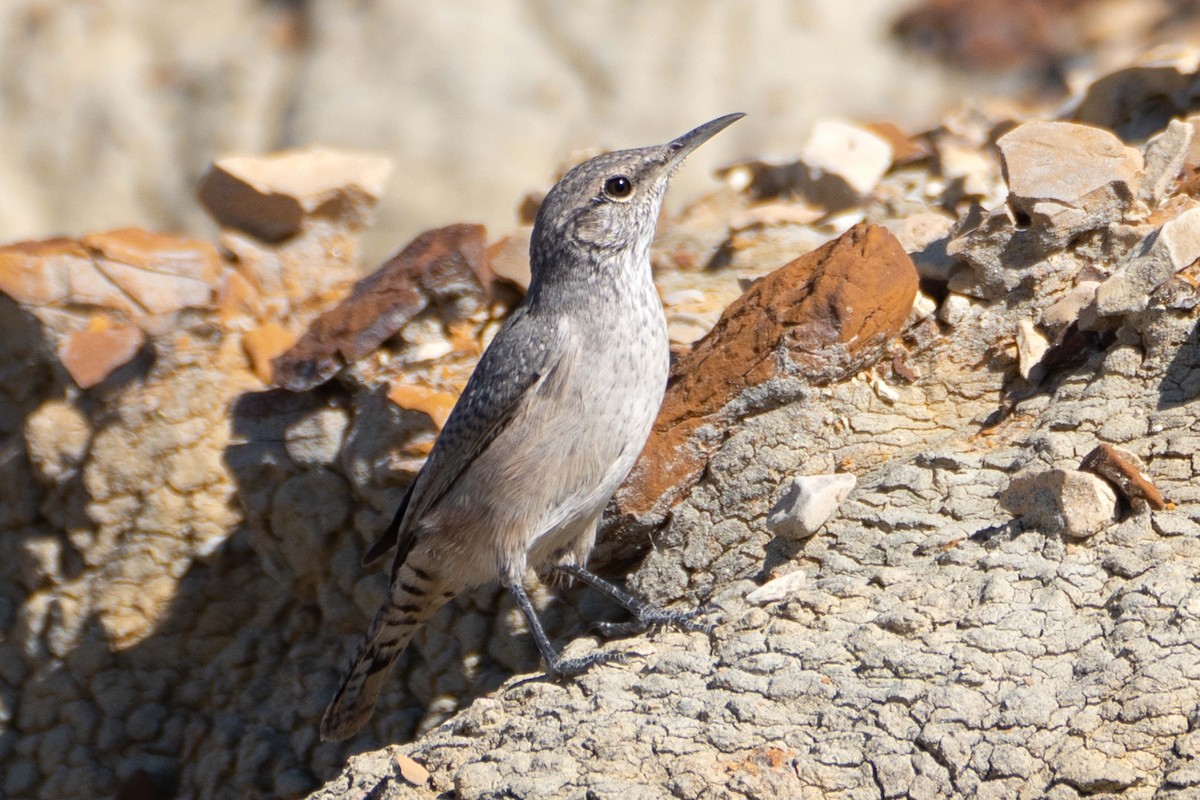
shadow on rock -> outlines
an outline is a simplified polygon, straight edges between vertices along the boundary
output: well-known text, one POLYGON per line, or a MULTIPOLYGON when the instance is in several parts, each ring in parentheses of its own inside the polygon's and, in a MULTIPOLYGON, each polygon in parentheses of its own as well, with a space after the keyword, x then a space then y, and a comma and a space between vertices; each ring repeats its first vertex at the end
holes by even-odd
POLYGON ((1200 395, 1200 321, 1198 321, 1184 343, 1178 350, 1168 366, 1164 377, 1159 386, 1159 398, 1157 406, 1159 410, 1166 410, 1187 404, 1200 395))

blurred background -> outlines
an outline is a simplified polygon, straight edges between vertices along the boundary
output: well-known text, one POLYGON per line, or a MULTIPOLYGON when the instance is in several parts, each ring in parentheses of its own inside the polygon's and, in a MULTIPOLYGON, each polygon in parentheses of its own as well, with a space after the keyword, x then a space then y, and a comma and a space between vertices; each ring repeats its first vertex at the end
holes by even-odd
POLYGON ((549 185, 557 170, 587 149, 629 147, 661 142, 719 114, 742 110, 752 116, 697 154, 672 193, 677 204, 709 185, 711 168, 742 158, 795 155, 814 120, 828 116, 895 123, 913 133, 952 108, 1002 94, 1042 105, 1063 101, 1074 78, 1124 61, 1167 38, 1177 45, 1194 37, 1199 0, 582 0, 443 0, 437 3, 397 0, 0 0, 0 241, 66 235, 126 225, 212 237, 215 230, 194 199, 196 183, 214 157, 320 144, 363 150, 392 157, 396 169, 365 245, 372 265, 424 228, 454 221, 482 221, 499 233, 511 225, 523 194, 549 185))

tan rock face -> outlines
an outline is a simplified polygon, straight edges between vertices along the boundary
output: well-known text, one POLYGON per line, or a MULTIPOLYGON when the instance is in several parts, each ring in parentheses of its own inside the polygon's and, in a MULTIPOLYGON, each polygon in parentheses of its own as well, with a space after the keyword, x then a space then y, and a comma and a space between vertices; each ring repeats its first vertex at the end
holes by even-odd
POLYGON ((917 289, 917 270, 897 240, 883 228, 859 224, 841 237, 762 278, 727 309, 711 332, 676 362, 663 405, 649 441, 631 477, 617 493, 615 509, 620 514, 635 517, 649 512, 660 513, 679 500, 704 468, 707 449, 696 436, 700 428, 721 430, 732 420, 725 410, 730 401, 750 388, 786 374, 817 384, 838 380, 866 367, 883 352, 884 345, 900 332, 910 313, 917 289))
POLYGON ((221 264, 215 247, 204 242, 128 228, 86 236, 80 240, 59 239, 15 244, 0 248, 0 290, 19 302, 34 306, 56 305, 68 307, 94 305, 133 316, 168 313, 191 307, 206 307, 211 304, 221 264))
POLYGON ((62 239, 19 243, 0 248, 0 291, 27 307, 42 323, 68 373, 80 388, 90 388, 104 381, 114 370, 130 361, 147 341, 147 335, 170 325, 171 316, 188 309, 206 309, 212 307, 222 265, 216 249, 209 243, 129 228, 88 235, 78 240, 62 239))

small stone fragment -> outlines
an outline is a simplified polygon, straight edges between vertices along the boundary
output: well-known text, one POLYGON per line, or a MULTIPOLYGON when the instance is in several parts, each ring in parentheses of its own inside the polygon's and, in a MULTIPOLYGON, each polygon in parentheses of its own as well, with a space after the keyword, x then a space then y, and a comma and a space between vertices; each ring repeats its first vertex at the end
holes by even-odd
POLYGON ((258 319, 263 311, 259 290, 246 278, 240 273, 232 269, 226 269, 223 273, 217 298, 217 308, 223 323, 228 324, 237 318, 258 319))
POLYGON ((998 182, 994 160, 989 158, 976 147, 953 141, 939 143, 937 148, 939 172, 947 181, 955 184, 961 197, 984 199, 990 196, 998 189, 1003 190, 1002 185, 997 186, 998 182))
POLYGON ((806 580, 804 572, 798 570, 776 578, 772 579, 748 593, 745 598, 749 603, 763 605, 784 600, 793 594, 806 580))
POLYGON ((833 515, 857 483, 856 477, 849 473, 801 476, 794 479, 788 490, 772 510, 766 522, 768 528, 774 533, 794 541, 804 539, 816 533, 833 515))
POLYGON ((909 165, 931 158, 932 151, 925 138, 906 135, 901 128, 892 122, 872 122, 864 126, 867 130, 887 142, 892 150, 892 161, 894 165, 909 165))
POLYGON ((132 360, 146 342, 145 335, 138 327, 113 321, 103 316, 93 316, 85 329, 69 333, 59 347, 58 356, 68 373, 80 388, 88 389, 102 382, 117 369, 132 360))
POLYGON ((1016 324, 1016 339, 1017 343, 1019 371, 1022 377, 1032 383, 1038 383, 1045 372, 1040 363, 1050 346, 1049 342, 1046 338, 1036 327, 1032 320, 1022 319, 1016 324))
POLYGON ((937 311, 938 305, 935 299, 924 292, 918 291, 913 303, 913 307, 909 322, 914 324, 929 318, 937 311))
POLYGON ((272 368, 272 360, 285 352, 295 344, 296 336, 276 322, 267 322, 247 332, 243 338, 243 346, 250 360, 255 374, 265 383, 269 384, 273 381, 272 368))
POLYGON ((523 226, 486 249, 483 259, 494 276, 511 284, 524 291, 528 289, 531 276, 529 254, 532 226, 523 226))
POLYGON ((1194 135, 1193 125, 1172 118, 1165 131, 1147 142, 1144 153, 1144 170, 1140 181, 1139 198, 1153 208, 1160 203, 1168 190, 1179 175, 1185 163, 1194 135))
POLYGON ((19 243, 0 248, 0 291, 22 304, 37 307, 56 306, 110 309, 135 319, 147 313, 161 314, 191 307, 209 307, 220 272, 220 258, 212 244, 131 228, 92 234, 80 240, 62 239, 19 243))
POLYGON ((1080 465, 1080 470, 1094 473, 1108 480, 1129 500, 1143 499, 1152 507, 1159 510, 1166 509, 1166 502, 1152 480, 1145 471, 1145 466, 1137 456, 1126 450, 1102 442, 1084 457, 1080 465))
POLYGON ((865 196, 875 188, 892 163, 892 147, 887 140, 864 128, 837 120, 827 119, 816 122, 800 157, 801 162, 808 167, 812 179, 816 182, 829 177, 841 183, 841 189, 859 197, 865 196))
POLYGON ((897 238, 913 259, 919 275, 924 279, 946 281, 961 262, 946 253, 946 247, 955 221, 944 213, 922 212, 885 225, 897 238))
POLYGON ((29 415, 25 423, 25 437, 30 461, 40 477, 49 482, 59 482, 74 470, 81 462, 86 452, 91 435, 91 429, 87 419, 75 405, 61 400, 48 400, 29 415))
POLYGON ((1061 245, 1077 234, 1122 218, 1131 206, 1143 166, 1142 154, 1104 129, 1066 122, 1034 121, 1025 123, 1001 137, 997 142, 1002 158, 1003 172, 1009 187, 1009 204, 1017 214, 1028 217, 1034 229, 1052 245, 1061 245))
POLYGON ((392 167, 390 159, 319 148, 310 148, 263 156, 231 156, 215 161, 203 179, 199 191, 199 200, 220 225, 243 231, 267 242, 279 242, 298 233, 306 216, 313 215, 335 216, 355 231, 368 225, 370 212, 381 194, 392 167))
POLYGON ((388 398, 396 405, 409 410, 418 411, 429 416, 439 429, 443 427, 458 398, 453 394, 415 385, 394 385, 389 389, 388 398))
POLYGON ((948 293, 938 310, 938 319, 951 327, 955 327, 963 323, 972 313, 972 302, 970 298, 964 295, 953 293, 948 293))
POLYGON ((400 754, 396 754, 395 760, 399 769, 401 776, 405 781, 414 786, 425 786, 428 782, 430 778, 430 773, 425 767, 406 755, 400 754))
POLYGON ((1116 521, 1118 511, 1116 494, 1107 482, 1088 472, 1057 468, 1043 471, 1029 470, 1016 474, 1000 498, 1001 505, 1023 521, 1029 527, 1036 528, 1049 535, 1062 534, 1072 538, 1087 538, 1097 533, 1116 521))
POLYGON ((1085 280, 1080 282, 1064 296, 1043 311, 1040 320, 1042 325, 1052 330, 1058 330, 1065 327, 1079 319, 1082 311, 1092 303, 1100 283, 1096 281, 1085 280))
POLYGON ((1131 257, 1096 289, 1095 306, 1100 315, 1111 316, 1144 310, 1148 306, 1151 293, 1158 287, 1200 258, 1200 207, 1193 207, 1167 222, 1135 249, 1131 257))

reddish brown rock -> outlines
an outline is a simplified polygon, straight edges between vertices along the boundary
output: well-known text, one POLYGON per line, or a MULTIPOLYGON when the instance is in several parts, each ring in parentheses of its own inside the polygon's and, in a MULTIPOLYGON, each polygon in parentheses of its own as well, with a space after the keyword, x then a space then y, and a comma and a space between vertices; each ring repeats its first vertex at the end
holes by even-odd
POLYGON ((106 317, 94 316, 85 329, 68 334, 59 349, 59 359, 79 388, 88 389, 102 382, 117 369, 133 359, 145 342, 145 336, 139 328, 133 325, 113 322, 106 317))
MULTIPOLYGON (((728 307, 711 332, 676 362, 664 403, 641 459, 616 498, 615 509, 622 520, 657 520, 690 489, 707 464, 708 451, 693 435, 702 425, 722 430, 734 421, 726 407, 743 392, 779 376, 800 377, 819 385, 849 378, 879 358, 887 342, 900 333, 911 310, 919 281, 914 265, 894 236, 883 228, 860 223, 843 236, 765 276, 728 307)), ((619 524, 622 539, 630 526, 619 524)))
POLYGON ((486 230, 482 225, 459 224, 424 232, 374 273, 356 284, 349 297, 336 307, 318 317, 296 345, 273 362, 273 376, 275 384, 294 391, 304 391, 328 380, 346 365, 373 351, 432 303, 443 303, 468 295, 482 296, 477 266, 485 246, 486 230))
POLYGON ((1093 473, 1109 481, 1129 500, 1140 499, 1144 500, 1153 508, 1159 510, 1165 509, 1167 505, 1162 495, 1146 472, 1143 464, 1134 454, 1103 442, 1086 455, 1080 464, 1080 470, 1093 473))

